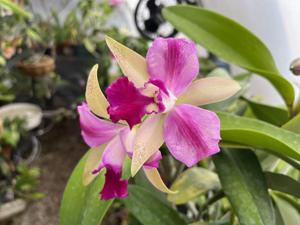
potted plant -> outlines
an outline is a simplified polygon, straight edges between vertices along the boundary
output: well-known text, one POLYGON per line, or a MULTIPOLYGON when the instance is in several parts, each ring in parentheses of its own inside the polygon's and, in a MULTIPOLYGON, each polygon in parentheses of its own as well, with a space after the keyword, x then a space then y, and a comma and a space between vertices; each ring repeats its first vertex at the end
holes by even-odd
POLYGON ((33 78, 37 78, 49 75, 54 71, 55 67, 55 62, 53 58, 47 55, 38 54, 34 54, 27 58, 19 61, 17 65, 18 68, 25 74, 33 78))

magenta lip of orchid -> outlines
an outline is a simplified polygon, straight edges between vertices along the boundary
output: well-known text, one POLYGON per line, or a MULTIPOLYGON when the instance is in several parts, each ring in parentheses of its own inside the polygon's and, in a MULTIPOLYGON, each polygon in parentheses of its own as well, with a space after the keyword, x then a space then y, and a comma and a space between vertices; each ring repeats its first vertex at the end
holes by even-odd
POLYGON ((103 94, 99 86, 97 78, 97 66, 93 67, 88 79, 86 93, 86 102, 78 107, 83 138, 88 145, 96 151, 99 146, 104 150, 99 154, 98 164, 88 175, 96 174, 106 167, 105 183, 101 193, 101 199, 106 200, 117 197, 122 198, 127 196, 128 180, 122 180, 122 170, 125 157, 132 158, 131 171, 133 177, 142 166, 147 177, 154 186, 163 192, 172 193, 164 184, 157 170, 159 161, 162 157, 159 148, 165 142, 171 153, 174 157, 188 166, 192 166, 202 159, 219 152, 220 128, 220 122, 215 113, 198 107, 200 105, 212 103, 224 100, 235 94, 241 88, 235 81, 225 78, 214 77, 195 80, 199 70, 199 63, 195 44, 185 39, 167 38, 169 39, 158 38, 154 41, 147 54, 146 59, 107 36, 106 40, 110 49, 120 66, 125 76, 118 79, 106 89, 107 100, 103 94), (140 127, 134 126, 141 123, 140 127), (142 123, 142 117, 146 119, 142 123), (128 126, 123 121, 127 122, 128 126))

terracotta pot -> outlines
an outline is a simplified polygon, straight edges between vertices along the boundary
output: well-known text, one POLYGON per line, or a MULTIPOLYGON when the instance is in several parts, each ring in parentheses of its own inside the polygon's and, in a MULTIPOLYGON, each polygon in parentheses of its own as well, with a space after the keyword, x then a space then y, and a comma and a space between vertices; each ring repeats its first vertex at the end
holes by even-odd
POLYGON ((55 62, 53 58, 45 55, 45 56, 42 57, 41 60, 33 63, 27 63, 23 61, 19 61, 18 65, 16 66, 23 72, 27 75, 35 78, 40 77, 46 76, 53 72, 55 68, 55 62))

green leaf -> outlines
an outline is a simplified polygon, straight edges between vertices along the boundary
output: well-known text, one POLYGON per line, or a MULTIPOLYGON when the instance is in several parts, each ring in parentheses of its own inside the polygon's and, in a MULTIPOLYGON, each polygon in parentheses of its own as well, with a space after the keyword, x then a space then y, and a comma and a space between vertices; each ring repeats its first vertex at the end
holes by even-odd
POLYGON ((38 32, 31 28, 27 28, 26 31, 26 32, 29 37, 30 38, 35 41, 41 43, 42 43, 43 39, 42 38, 38 33, 38 32))
POLYGON ((269 172, 265 172, 266 178, 268 185, 269 188, 274 190, 286 193, 294 196, 300 198, 300 183, 288 176, 281 174, 269 172))
POLYGON ((165 203, 158 198, 150 192, 143 188, 135 185, 129 185, 129 192, 130 194, 128 198, 122 199, 128 209, 142 224, 147 225, 185 225, 186 223, 175 210, 165 203))
POLYGON ((85 187, 82 182, 83 172, 85 163, 88 153, 80 160, 80 161, 74 170, 69 180, 65 189, 61 205, 60 212, 60 225, 99 225, 101 222, 108 209, 112 203, 112 201, 100 201, 99 193, 104 183, 104 173, 102 172, 96 177, 92 183, 85 187))
POLYGON ((6 61, 5 58, 0 55, 0 66, 5 66, 6 65, 6 61))
POLYGON ((274 194, 272 196, 276 204, 276 206, 284 223, 284 225, 294 225, 299 224, 300 218, 300 214, 298 210, 291 204, 286 199, 282 198, 279 196, 274 194))
POLYGON ((282 128, 289 130, 293 132, 298 133, 300 134, 300 113, 298 114, 292 119, 282 126, 282 128))
POLYGON ((273 194, 277 194, 275 195, 281 198, 288 202, 300 213, 300 202, 298 201, 299 200, 289 195, 284 194, 280 192, 273 192, 273 194))
POLYGON ((244 100, 246 100, 252 110, 252 111, 257 118, 266 122, 268 122, 277 126, 280 126, 284 124, 288 121, 289 117, 289 112, 285 109, 273 106, 267 105, 248 99, 244 98, 244 100))
POLYGON ((207 191, 216 189, 220 188, 219 180, 217 174, 209 170, 202 168, 197 167, 193 167, 183 172, 174 182, 171 187, 171 190, 179 191, 175 194, 168 194, 168 200, 176 204, 183 204, 191 200, 193 200, 202 194, 206 193, 207 191))
POLYGON ((158 198, 162 201, 168 204, 170 203, 167 199, 166 194, 160 191, 153 186, 148 179, 145 174, 144 170, 140 170, 137 174, 138 175, 134 176, 134 181, 136 185, 146 189, 149 191, 158 198))
POLYGON ((281 76, 276 66, 273 58, 270 52, 261 40, 244 27, 232 20, 217 13, 202 8, 190 6, 172 6, 164 9, 163 11, 163 15, 169 22, 173 24, 176 29, 182 32, 195 41, 206 48, 209 51, 226 60, 231 63, 235 64, 264 77, 270 81, 274 85, 285 100, 288 106, 292 106, 294 99, 294 91, 293 87, 285 78, 281 76))
POLYGON ((255 119, 237 116, 222 112, 219 112, 218 115, 221 121, 221 133, 222 141, 227 142, 239 144, 247 145, 251 147, 259 149, 284 157, 290 157, 299 161, 300 161, 300 135, 281 128, 277 127, 265 122, 255 119))
POLYGON ((20 16, 25 17, 29 19, 31 19, 33 17, 31 13, 25 10, 15 3, 9 0, 0 0, 0 6, 1 6, 5 7, 9 9, 16 14, 20 16))
POLYGON ((275 225, 274 216, 274 209, 270 198, 268 194, 266 181, 257 158, 253 152, 249 150, 222 150, 222 152, 214 156, 213 160, 217 170, 223 189, 240 221, 241 225, 275 225))
POLYGON ((196 222, 188 225, 213 225, 215 224, 203 222, 196 222))
POLYGON ((123 164, 122 173, 122 179, 129 179, 131 176, 131 170, 130 172, 131 166, 131 159, 127 156, 126 156, 123 164))

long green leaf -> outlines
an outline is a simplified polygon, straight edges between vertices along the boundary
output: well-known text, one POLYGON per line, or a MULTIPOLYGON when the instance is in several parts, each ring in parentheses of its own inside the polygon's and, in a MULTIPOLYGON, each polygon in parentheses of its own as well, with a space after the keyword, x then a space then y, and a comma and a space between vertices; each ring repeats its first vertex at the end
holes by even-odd
POLYGON ((215 224, 203 222, 196 222, 188 225, 213 225, 215 224))
POLYGON ((250 150, 222 150, 222 152, 213 157, 213 160, 217 170, 223 189, 240 221, 241 225, 275 225, 275 218, 273 206, 270 198, 268 194, 266 181, 258 160, 255 154, 250 150))
POLYGON ((99 193, 104 183, 104 176, 103 172, 98 175, 90 185, 84 186, 82 182, 83 173, 85 162, 87 157, 87 153, 80 161, 74 170, 67 184, 63 197, 60 210, 60 225, 99 225, 101 222, 108 209, 112 203, 112 201, 101 201, 99 197, 99 193))
POLYGON ((281 155, 284 157, 290 157, 296 160, 300 161, 300 135, 284 129, 280 128, 259 120, 255 119, 237 116, 222 112, 219 112, 218 115, 221 121, 221 133, 222 141, 246 145, 272 153, 276 155, 281 155))
POLYGON ((269 188, 274 190, 286 193, 294 196, 300 198, 300 183, 288 176, 281 174, 274 173, 270 172, 265 172, 266 178, 268 185, 269 188))
POLYGON ((245 99, 248 103, 254 114, 258 119, 268 122, 275 125, 280 126, 284 124, 288 121, 289 117, 289 112, 285 109, 273 106, 272 106, 257 102, 254 101, 249 99, 245 99))
POLYGON ((295 207, 291 204, 285 199, 280 197, 280 196, 274 194, 273 197, 279 212, 284 223, 284 225, 295 225, 299 224, 300 220, 300 214, 295 207))
POLYGON ((261 40, 244 27, 232 20, 217 13, 202 8, 190 6, 172 6, 164 9, 163 14, 166 19, 175 26, 175 28, 184 33, 211 52, 224 59, 230 62, 262 76, 269 80, 274 85, 285 100, 288 106, 292 106, 294 99, 294 90, 292 86, 285 78, 280 75, 270 52, 261 40))
POLYGON ((25 10, 15 3, 10 0, 0 0, 0 6, 3 6, 10 9, 10 10, 16 14, 26 18, 31 19, 33 17, 31 13, 25 10))
POLYGON ((294 131, 292 132, 299 133, 300 135, 300 113, 298 114, 292 119, 283 125, 282 128, 286 129, 287 130, 294 131))
POLYGON ((147 225, 185 225, 186 223, 175 210, 168 205, 163 202, 158 198, 150 192, 141 187, 132 184, 129 188, 129 193, 130 193, 129 197, 123 200, 125 204, 128 209, 142 224, 147 225))

